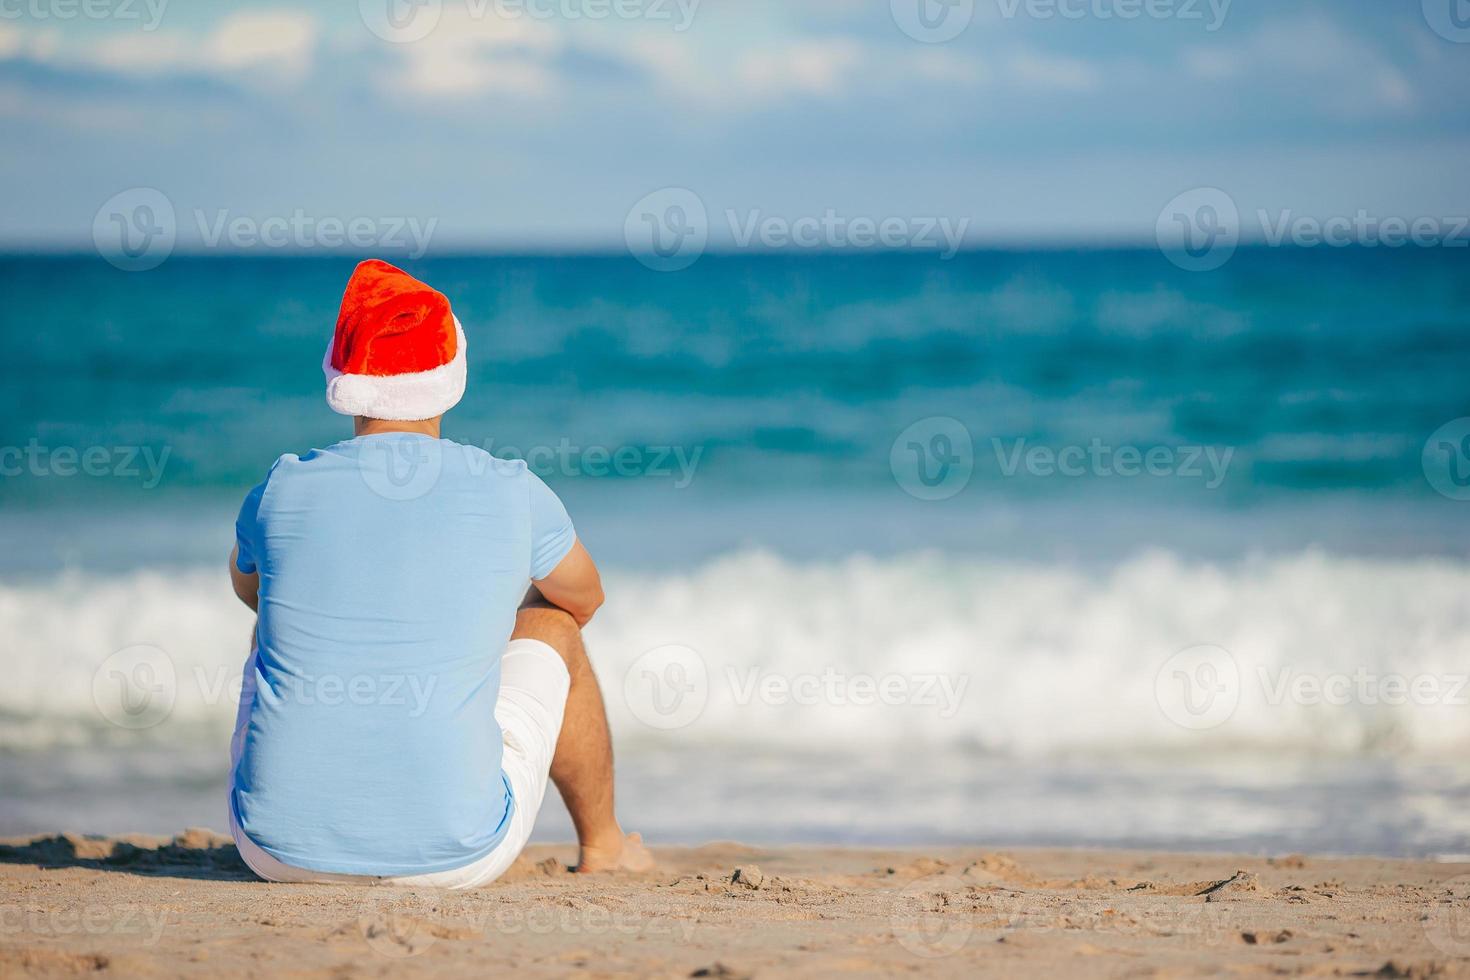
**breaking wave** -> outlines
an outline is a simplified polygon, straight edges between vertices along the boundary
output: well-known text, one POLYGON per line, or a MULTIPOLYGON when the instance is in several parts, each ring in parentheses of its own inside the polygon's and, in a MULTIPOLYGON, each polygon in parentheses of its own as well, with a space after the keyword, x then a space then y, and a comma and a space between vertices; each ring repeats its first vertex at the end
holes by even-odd
MULTIPOLYGON (((679 574, 608 572, 609 603, 586 634, 620 740, 841 751, 864 746, 960 749, 1024 757, 1100 752, 1202 753, 1238 749, 1340 754, 1449 755, 1469 745, 1470 564, 1457 561, 1340 558, 1317 551, 1219 564, 1153 551, 1106 568, 958 558, 931 553, 804 563, 747 550, 679 574)), ((49 579, 0 583, 0 623, 8 683, 0 687, 0 749, 17 752, 98 741, 196 742, 229 733, 251 617, 234 599, 221 572, 211 569, 102 575, 74 571, 49 579), (166 703, 138 723, 118 715, 118 689, 141 661, 151 671, 142 678, 166 703)))

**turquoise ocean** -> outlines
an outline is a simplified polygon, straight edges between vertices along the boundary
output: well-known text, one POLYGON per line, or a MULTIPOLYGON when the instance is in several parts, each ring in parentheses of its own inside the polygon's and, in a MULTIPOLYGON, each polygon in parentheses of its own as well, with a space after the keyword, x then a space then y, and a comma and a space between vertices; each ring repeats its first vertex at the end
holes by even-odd
MULTIPOLYGON (((1059 844, 1437 855, 1470 853, 1470 250, 1245 248, 1213 273, 1184 272, 1154 250, 1004 251, 935 255, 707 255, 683 272, 658 273, 625 256, 435 257, 402 265, 448 294, 469 338, 468 395, 446 419, 445 437, 527 460, 562 497, 607 578, 609 604, 587 633, 614 724, 627 822, 659 841, 1059 844)), ((351 423, 326 409, 320 366, 352 257, 174 257, 150 272, 126 274, 93 256, 0 257, 0 751, 0 836, 59 830, 172 832, 190 824, 221 828, 228 736, 251 617, 231 596, 224 568, 238 502, 278 456, 344 439, 351 423), (136 646, 162 652, 161 710, 144 725, 117 719, 108 665, 136 646)), ((553 799, 537 833, 566 840, 571 828, 553 799)))

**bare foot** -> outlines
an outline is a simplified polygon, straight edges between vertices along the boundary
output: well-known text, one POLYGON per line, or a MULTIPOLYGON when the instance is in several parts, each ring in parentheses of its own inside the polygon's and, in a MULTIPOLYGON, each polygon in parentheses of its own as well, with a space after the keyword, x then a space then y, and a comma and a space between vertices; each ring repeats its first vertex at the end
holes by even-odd
POLYGON ((641 835, 635 832, 627 835, 624 839, 610 847, 582 846, 579 853, 579 861, 575 871, 579 873, 590 873, 615 871, 642 872, 655 868, 655 861, 650 851, 642 842, 641 835))

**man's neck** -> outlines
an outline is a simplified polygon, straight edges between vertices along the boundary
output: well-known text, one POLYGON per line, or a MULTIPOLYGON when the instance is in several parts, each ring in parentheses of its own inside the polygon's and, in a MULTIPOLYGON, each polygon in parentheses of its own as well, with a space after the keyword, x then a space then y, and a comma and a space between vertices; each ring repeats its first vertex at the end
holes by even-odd
POLYGON ((354 421, 355 436, 361 436, 385 433, 400 432, 423 434, 436 438, 440 438, 440 417, 417 421, 393 421, 367 418, 358 416, 354 421))

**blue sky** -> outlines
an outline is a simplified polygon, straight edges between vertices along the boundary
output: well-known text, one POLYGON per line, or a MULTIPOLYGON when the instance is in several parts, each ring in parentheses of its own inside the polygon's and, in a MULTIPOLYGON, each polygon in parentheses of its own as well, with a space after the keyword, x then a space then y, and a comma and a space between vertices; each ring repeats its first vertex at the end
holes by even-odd
POLYGON ((949 41, 915 40, 914 0, 417 0, 341 0, 280 5, 168 0, 87 0, 95 17, 78 15, 83 0, 0 0, 0 248, 87 248, 100 205, 130 187, 157 188, 179 210, 179 241, 195 242, 207 217, 400 217, 435 223, 434 247, 549 248, 618 247, 633 202, 662 187, 690 188, 709 209, 712 243, 730 233, 722 215, 964 217, 970 243, 1149 241, 1162 206, 1177 194, 1201 186, 1223 187, 1244 211, 1448 217, 1470 213, 1470 36, 1459 40, 1452 10, 1470 25, 1470 0, 955 0, 953 9, 925 0, 937 30, 963 27, 949 41), (383 17, 397 3, 405 32, 394 38, 383 17))

